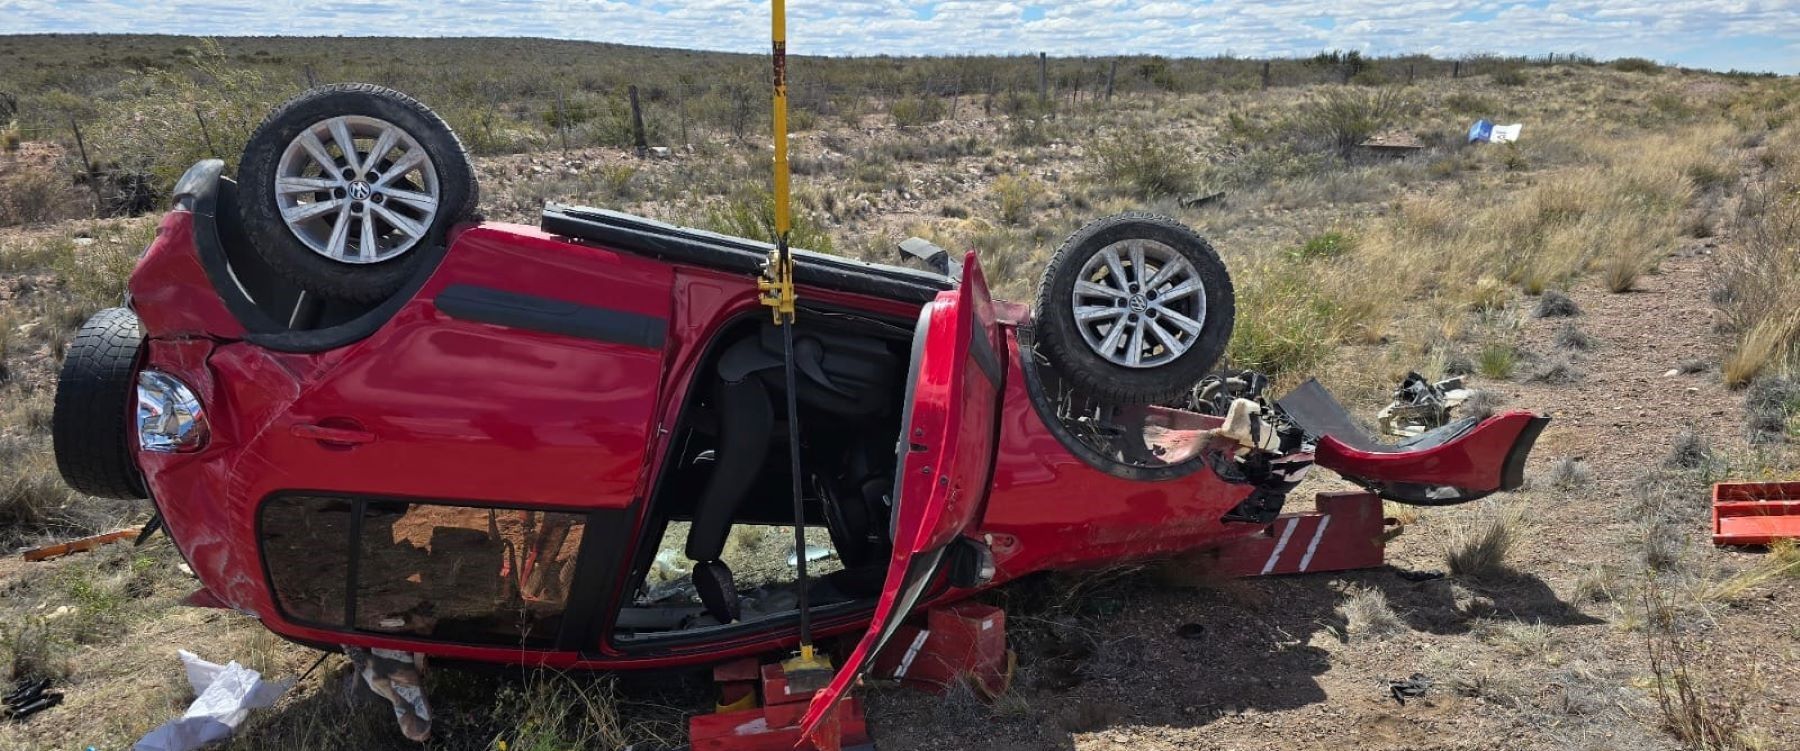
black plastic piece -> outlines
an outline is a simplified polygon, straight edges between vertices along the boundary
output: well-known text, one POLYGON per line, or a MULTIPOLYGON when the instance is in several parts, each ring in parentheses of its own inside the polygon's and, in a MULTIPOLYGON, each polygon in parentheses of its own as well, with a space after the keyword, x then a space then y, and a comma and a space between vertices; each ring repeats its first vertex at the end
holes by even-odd
MULTIPOLYGON (((542 212, 541 229, 560 236, 600 243, 606 247, 668 261, 752 275, 760 273, 773 245, 692 228, 681 227, 627 214, 598 209, 551 204, 542 212)), ((794 249, 795 277, 797 284, 922 304, 930 301, 940 292, 955 287, 952 281, 942 276, 902 267, 864 262, 810 251, 794 249)))
POLYGON ((1429 448, 1447 443, 1467 433, 1480 424, 1481 419, 1472 416, 1459 419, 1416 436, 1392 443, 1383 443, 1360 426, 1337 399, 1315 379, 1310 379, 1278 400, 1278 405, 1290 420, 1304 429, 1307 437, 1315 440, 1328 435, 1351 448, 1371 453, 1402 453, 1429 448))
POLYGON ((663 346, 667 325, 665 318, 603 308, 549 298, 472 285, 451 285, 437 294, 433 302, 437 308, 453 318, 659 350, 663 346))

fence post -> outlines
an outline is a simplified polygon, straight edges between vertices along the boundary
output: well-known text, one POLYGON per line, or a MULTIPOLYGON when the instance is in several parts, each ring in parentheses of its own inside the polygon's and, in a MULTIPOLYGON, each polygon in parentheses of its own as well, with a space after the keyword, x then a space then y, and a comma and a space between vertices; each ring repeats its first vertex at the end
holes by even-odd
POLYGON ((218 158, 218 152, 210 134, 210 130, 198 106, 199 105, 195 105, 193 111, 197 121, 201 129, 210 153, 214 158, 218 158))
POLYGON ((317 86, 313 70, 311 64, 306 64, 304 67, 304 73, 307 83, 308 89, 316 88, 317 86))
POLYGON ((85 140, 76 120, 72 116, 69 121, 75 137, 84 172, 84 178, 94 196, 94 211, 97 216, 101 213, 104 205, 97 176, 85 148, 85 140))
POLYGON ((1048 109, 1049 104, 1048 91, 1047 66, 1047 53, 1040 51, 1038 77, 1040 103, 1048 109))
POLYGON ((643 120, 639 100, 638 89, 637 85, 628 85, 628 95, 631 112, 634 143, 637 155, 642 158, 646 153, 648 148, 643 120))
POLYGON ((1453 79, 1460 78, 1460 70, 1461 60, 1453 61, 1452 77, 1453 79))
POLYGON ((1265 60, 1262 65, 1261 74, 1261 87, 1265 90, 1269 89, 1271 85, 1271 61, 1265 60))
POLYGON ((1407 82, 1410 86, 1414 81, 1414 64, 1409 63, 1407 67, 1407 82))
POLYGON ((1107 75, 1105 87, 1105 100, 1110 101, 1113 96, 1118 61, 1115 57, 1110 63, 1107 75))
POLYGON ((568 145, 567 138, 567 117, 564 102, 563 90, 557 89, 557 126, 562 155, 566 157, 568 145))

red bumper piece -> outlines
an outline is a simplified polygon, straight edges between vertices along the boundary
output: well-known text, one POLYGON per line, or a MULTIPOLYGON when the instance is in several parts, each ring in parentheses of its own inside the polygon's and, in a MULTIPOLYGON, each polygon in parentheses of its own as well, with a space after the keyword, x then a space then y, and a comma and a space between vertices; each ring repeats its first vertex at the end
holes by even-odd
POLYGON ((1779 483, 1716 483, 1713 490, 1713 542, 1718 545, 1767 545, 1779 539, 1800 539, 1800 482, 1779 483))
POLYGON ((1218 564, 1221 575, 1232 577, 1335 571, 1376 567, 1383 564, 1387 534, 1381 499, 1373 492, 1355 491, 1317 494, 1314 512, 1283 514, 1260 534, 1241 539, 1220 550, 1218 564))

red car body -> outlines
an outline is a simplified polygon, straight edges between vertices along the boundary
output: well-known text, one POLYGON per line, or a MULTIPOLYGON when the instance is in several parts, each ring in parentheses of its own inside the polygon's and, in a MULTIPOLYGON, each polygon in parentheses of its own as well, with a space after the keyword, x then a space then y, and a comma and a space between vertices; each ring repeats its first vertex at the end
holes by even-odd
MULTIPOLYGON (((709 346, 731 322, 764 315, 754 276, 509 224, 467 224, 453 229, 436 269, 390 304, 377 325, 340 344, 258 335, 222 291, 216 246, 230 242, 217 168, 195 169, 129 281, 130 300, 149 342, 145 366, 190 385, 205 407, 210 433, 205 445, 188 453, 136 452, 136 459, 169 532, 205 588, 201 598, 251 615, 280 636, 308 644, 389 648, 449 659, 604 669, 675 666, 792 648, 798 639, 794 619, 699 638, 626 645, 614 638, 612 618, 643 568, 656 487, 670 469, 670 426, 678 425, 709 346), (277 592, 281 581, 338 574, 272 558, 263 546, 263 504, 294 493, 402 501, 420 499, 571 514, 587 521, 570 600, 553 639, 507 645, 424 638, 357 627, 352 614, 336 625, 294 616, 277 592)), ((918 322, 888 576, 876 601, 817 613, 818 634, 866 633, 851 661, 861 664, 915 604, 963 597, 1034 572, 1106 565, 1213 547, 1268 533, 1270 526, 1223 520, 1253 488, 1224 478, 1203 458, 1230 450, 1223 440, 1196 445, 1186 468, 1129 471, 1098 465, 1048 419, 1030 350, 1031 323, 1024 307, 993 302, 973 253, 961 280, 924 301, 850 291, 801 279, 799 297, 808 306, 918 322), (986 552, 992 567, 973 587, 955 588, 940 574, 946 548, 962 539, 986 552)), ((1319 464, 1374 484, 1393 482, 1454 485, 1478 496, 1510 484, 1543 421, 1517 411, 1491 418, 1435 446, 1396 453, 1360 450, 1328 436, 1318 443, 1319 464)), ((1219 424, 1219 418, 1153 407, 1152 419, 1192 435, 1219 424)), ((352 532, 347 590, 357 588, 358 539, 352 532)))

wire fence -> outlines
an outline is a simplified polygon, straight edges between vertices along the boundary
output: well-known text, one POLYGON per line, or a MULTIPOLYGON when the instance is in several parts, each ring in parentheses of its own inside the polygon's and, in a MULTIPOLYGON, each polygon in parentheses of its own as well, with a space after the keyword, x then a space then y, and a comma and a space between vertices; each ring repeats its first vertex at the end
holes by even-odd
MULTIPOLYGON (((1482 56, 1448 60, 1425 57, 1373 59, 1336 51, 1305 59, 1261 60, 1223 58, 1174 60, 1152 57, 1092 58, 976 58, 961 65, 939 58, 893 59, 891 75, 841 75, 831 66, 883 64, 876 62, 821 61, 818 78, 795 77, 790 86, 791 123, 800 132, 831 122, 858 127, 872 115, 900 125, 1001 116, 1039 117, 1082 108, 1104 108, 1117 99, 1330 84, 1403 85, 1430 78, 1471 78, 1504 74, 1532 66, 1597 64, 1590 58, 1554 54, 1534 58, 1482 56)), ((714 78, 618 85, 566 79, 523 96, 496 82, 407 80, 402 70, 375 76, 376 82, 406 91, 432 104, 476 155, 610 147, 638 150, 717 137, 742 141, 760 137, 768 127, 767 87, 743 65, 714 78)), ((195 159, 213 157, 232 162, 262 112, 302 90, 330 79, 306 64, 266 83, 256 96, 195 100, 186 112, 165 103, 160 120, 144 124, 88 119, 0 92, 0 108, 8 109, 12 142, 57 143, 57 170, 90 193, 98 215, 134 214, 155 209, 156 197, 195 159)))

